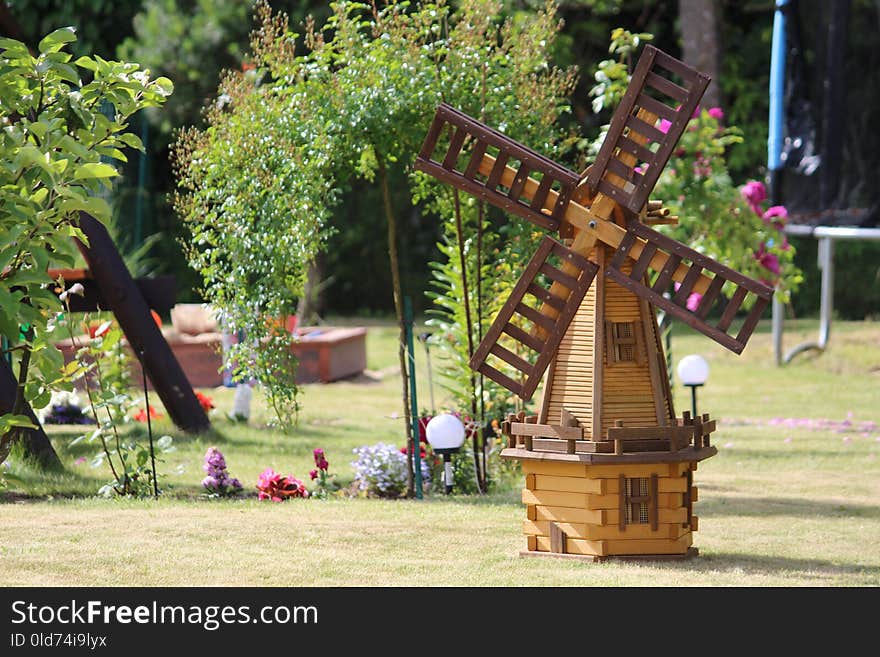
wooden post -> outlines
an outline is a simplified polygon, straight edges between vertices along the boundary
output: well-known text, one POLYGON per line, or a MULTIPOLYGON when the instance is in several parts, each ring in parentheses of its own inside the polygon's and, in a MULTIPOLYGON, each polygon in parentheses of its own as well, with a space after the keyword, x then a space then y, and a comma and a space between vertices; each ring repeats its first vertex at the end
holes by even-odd
POLYGON ((208 429, 210 425, 207 415, 195 395, 182 369, 151 315, 150 310, 105 227, 90 215, 80 212, 80 227, 90 242, 88 246, 77 240, 77 245, 87 263, 95 281, 122 329, 137 358, 143 353, 142 364, 173 422, 182 430, 198 432, 208 429))

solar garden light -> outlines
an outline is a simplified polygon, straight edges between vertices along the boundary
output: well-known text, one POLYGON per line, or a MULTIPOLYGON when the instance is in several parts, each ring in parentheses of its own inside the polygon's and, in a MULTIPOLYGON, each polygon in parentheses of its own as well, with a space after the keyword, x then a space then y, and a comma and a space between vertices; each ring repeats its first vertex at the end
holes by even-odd
POLYGON ((697 403, 696 388, 704 385, 708 377, 709 371, 709 366, 706 360, 700 355, 693 354, 686 356, 679 361, 677 368, 677 374, 684 385, 691 388, 692 404, 692 417, 697 418, 697 403))
POLYGON ((464 441, 465 435, 464 425, 458 417, 449 413, 444 413, 435 416, 429 421, 426 427, 426 437, 435 452, 443 455, 444 461, 444 469, 443 480, 445 484, 445 490, 447 495, 451 493, 453 485, 453 471, 451 459, 451 455, 459 450, 464 441))

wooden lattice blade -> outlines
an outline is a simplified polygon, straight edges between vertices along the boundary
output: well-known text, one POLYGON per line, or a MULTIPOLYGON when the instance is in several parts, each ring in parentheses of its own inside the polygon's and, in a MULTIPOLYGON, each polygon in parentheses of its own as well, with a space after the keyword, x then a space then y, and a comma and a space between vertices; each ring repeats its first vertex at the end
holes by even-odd
POLYGON ((605 139, 585 181, 590 187, 609 197, 636 215, 641 211, 699 102, 709 82, 708 77, 648 44, 642 53, 623 98, 613 116, 605 139))
POLYGON ((630 223, 626 235, 605 272, 611 279, 674 316, 737 354, 742 352, 761 315, 771 300, 774 292, 772 288, 746 276, 636 221, 630 223), (737 334, 733 337, 728 331, 736 314, 751 294, 753 304, 737 334), (712 324, 707 318, 713 307, 724 299, 721 292, 726 283, 734 289, 717 322, 712 324), (690 295, 696 291, 696 281, 705 276, 703 270, 712 274, 709 284, 700 292, 701 297, 696 308, 688 309, 687 304, 690 295), (683 266, 687 271, 679 287, 671 298, 662 296, 673 280, 672 273, 683 266), (629 274, 622 272, 623 259, 631 257, 634 246, 641 243, 640 252, 629 274), (653 256, 662 250, 667 254, 664 264, 658 269, 652 266, 653 256), (652 284, 648 285, 646 275, 650 268, 658 272, 652 284))
POLYGON ((539 384, 580 304, 596 275, 598 266, 549 237, 545 237, 532 257, 509 297, 470 360, 471 367, 527 401, 532 397, 539 384), (544 277, 552 281, 565 293, 553 292, 538 283, 544 277), (574 273, 568 274, 548 261, 553 256, 557 257, 574 273), (541 302, 541 307, 552 307, 556 312, 552 315, 544 312, 530 303, 526 296, 541 302), (500 370, 511 368, 520 374, 518 381, 500 370), (533 365, 525 351, 538 353, 533 365), (496 366, 489 362, 491 357, 507 364, 496 366), (541 338, 529 327, 541 327, 541 338))
POLYGON ((578 175, 473 118, 444 103, 437 108, 433 121, 414 165, 417 169, 546 229, 557 230, 567 204, 579 182, 578 175), (451 134, 448 144, 438 158, 433 159, 441 137, 446 131, 451 134), (504 176, 509 168, 514 175, 504 176))

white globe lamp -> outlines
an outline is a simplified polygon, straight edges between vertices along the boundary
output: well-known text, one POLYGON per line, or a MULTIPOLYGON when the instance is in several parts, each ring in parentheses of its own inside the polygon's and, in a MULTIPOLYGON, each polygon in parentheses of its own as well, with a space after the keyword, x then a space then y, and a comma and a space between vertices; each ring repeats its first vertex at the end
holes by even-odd
POLYGON ((696 389, 706 383, 709 373, 709 363, 700 355, 693 354, 686 356, 679 361, 677 368, 677 373, 683 385, 691 388, 692 406, 693 418, 697 417, 696 389))
POLYGON ((465 427, 458 417, 450 413, 443 413, 431 418, 426 427, 426 437, 435 452, 443 455, 444 461, 444 482, 447 495, 451 493, 453 480, 453 471, 451 459, 451 455, 459 450, 465 440, 465 427))

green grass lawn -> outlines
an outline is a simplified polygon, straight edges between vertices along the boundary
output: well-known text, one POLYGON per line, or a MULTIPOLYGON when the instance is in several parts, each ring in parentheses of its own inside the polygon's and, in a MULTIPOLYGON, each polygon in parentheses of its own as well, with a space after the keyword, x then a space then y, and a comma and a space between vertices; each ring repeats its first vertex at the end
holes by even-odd
MULTIPOLYGON (((22 480, 0 495, 0 581, 10 586, 189 586, 193 585, 320 586, 388 585, 393 586, 880 586, 880 324, 835 322, 828 352, 805 354, 781 368, 774 365, 768 321, 761 325, 743 355, 736 356, 677 323, 672 343, 673 362, 690 353, 700 353, 710 362, 710 380, 699 392, 699 410, 719 419, 713 438, 720 454, 701 463, 694 477, 701 494, 695 509, 701 523, 693 541, 701 556, 685 562, 609 562, 597 564, 551 559, 519 559, 523 510, 517 486, 501 487, 486 497, 428 495, 423 501, 344 498, 267 503, 255 499, 213 500, 200 496, 201 460, 207 447, 217 445, 226 456, 230 472, 252 490, 260 471, 267 467, 308 480, 313 448, 324 447, 332 471, 343 484, 352 481, 352 448, 378 442, 403 443, 396 331, 387 322, 341 322, 368 325, 368 369, 358 380, 305 386, 300 424, 289 433, 270 426, 261 395, 255 395, 254 414, 247 425, 232 423, 224 417, 233 402, 231 389, 203 390, 214 398, 213 429, 204 436, 186 436, 164 419, 154 424, 155 431, 172 435, 177 449, 160 464, 166 491, 161 500, 108 500, 94 497, 107 475, 78 461, 95 453, 91 445, 67 446, 79 431, 53 426, 46 428, 65 464, 64 473, 45 475, 13 459, 12 472, 22 480)), ((785 348, 816 336, 817 322, 804 320, 786 322, 785 348)), ((431 406, 424 348, 417 344, 419 406, 431 406)), ((675 393, 678 413, 690 407, 690 392, 677 386, 675 393)), ((443 388, 435 381, 432 388, 438 409, 448 406, 443 388)))

